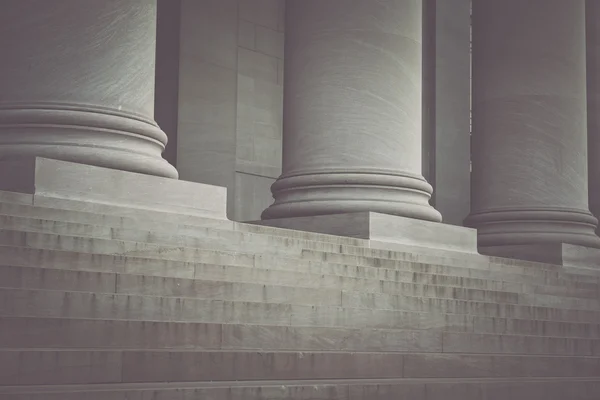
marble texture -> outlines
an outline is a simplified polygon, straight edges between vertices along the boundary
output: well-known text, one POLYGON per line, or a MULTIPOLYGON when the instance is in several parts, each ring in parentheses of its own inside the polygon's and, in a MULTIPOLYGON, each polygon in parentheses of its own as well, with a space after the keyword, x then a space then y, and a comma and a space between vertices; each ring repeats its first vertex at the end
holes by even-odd
POLYGON ((283 174, 271 188, 276 202, 262 213, 262 218, 267 219, 365 211, 370 211, 434 221, 442 220, 440 214, 428 203, 432 189, 422 176, 421 154, 422 2, 415 0, 363 0, 349 3, 343 0, 307 0, 300 2, 288 2, 286 8, 286 25, 283 162, 283 174))
POLYGON ((153 120, 154 104, 156 25, 156 0, 110 0, 98 2, 83 2, 79 0, 65 0, 58 2, 38 0, 7 0, 2 3, 0 46, 2 60, 0 67, 0 159, 24 156, 40 156, 153 175, 176 178, 177 170, 160 157, 168 138, 153 120))
POLYGON ((593 234, 598 221, 588 210, 587 144, 586 135, 585 0, 559 0, 490 0, 473 3, 473 145, 472 208, 467 224, 478 229, 480 246, 492 246, 563 243, 594 247, 600 246, 600 239, 593 234))

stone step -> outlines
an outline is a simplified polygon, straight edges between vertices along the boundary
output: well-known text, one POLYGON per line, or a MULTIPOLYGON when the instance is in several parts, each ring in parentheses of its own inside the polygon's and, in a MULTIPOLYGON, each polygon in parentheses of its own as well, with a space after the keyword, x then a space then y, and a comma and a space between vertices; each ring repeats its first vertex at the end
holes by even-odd
MULTIPOLYGON (((561 322, 585 322, 598 321, 600 312, 595 313, 587 320, 569 310, 554 309, 534 310, 530 307, 506 305, 513 308, 500 309, 497 302, 478 302, 410 296, 403 292, 399 294, 370 293, 342 291, 338 289, 317 289, 304 287, 297 285, 287 286, 283 283, 273 284, 262 284, 201 279, 184 279, 62 270, 50 270, 16 267, 0 267, 0 287, 16 289, 34 289, 111 294, 141 295, 167 297, 180 297, 238 302, 255 302, 317 306, 328 306, 367 309, 470 315, 484 317, 494 317, 497 326, 502 319, 516 320, 556 322, 560 324, 546 324, 552 331, 561 332, 561 322), (559 319, 553 318, 560 313, 572 318, 559 319)), ((576 337, 591 337, 600 336, 600 326, 586 324, 583 331, 577 330, 576 337)))
POLYGON ((0 387, 0 399, 5 400, 149 400, 289 400, 293 399, 316 400, 460 400, 470 399, 501 400, 513 399, 518 400, 597 400, 600 396, 600 380, 595 378, 560 377, 546 378, 537 377, 520 379, 502 378, 481 378, 477 379, 461 378, 448 379, 434 378, 367 379, 353 380, 254 381, 161 383, 75 385, 30 386, 0 387))
MULTIPOLYGON (((506 304, 534 305, 542 295, 533 296, 516 293, 414 283, 330 276, 314 274, 227 265, 195 264, 193 273, 187 278, 179 278, 151 275, 142 275, 145 270, 119 272, 119 280, 114 273, 82 270, 76 271, 64 269, 57 270, 42 268, 31 268, 23 270, 18 267, 5 266, 2 270, 5 274, 5 281, 22 287, 93 291, 101 290, 105 287, 113 288, 118 282, 134 294, 186 295, 195 296, 208 288, 200 285, 199 281, 211 281, 205 285, 220 287, 223 282, 236 283, 253 283, 259 285, 297 287, 297 292, 290 288, 289 294, 277 295, 279 301, 295 293, 312 293, 316 300, 331 303, 341 299, 350 305, 358 307, 378 307, 385 308, 394 307, 404 302, 406 296, 453 300, 465 300, 506 304), (328 289, 322 294, 299 289, 328 289), (355 292, 359 293, 346 293, 342 295, 342 291, 355 292), (79 290, 76 282, 82 282, 79 290)), ((582 304, 571 304, 575 299, 566 298, 562 304, 559 297, 551 308, 570 310, 567 306, 579 306, 582 304)), ((260 287, 252 296, 264 296, 265 289, 260 287)), ((590 306, 575 309, 595 311, 598 307, 590 306)))
POLYGON ((595 338, 598 328, 597 323, 567 322, 528 320, 443 313, 437 309, 430 312, 415 312, 399 310, 305 305, 196 299, 192 298, 93 293, 44 290, 33 290, 0 288, 0 299, 4 305, 0 311, 0 316, 11 317, 67 318, 74 319, 106 319, 144 321, 225 323, 282 326, 333 327, 440 331, 561 337, 595 338))
POLYGON ((478 378, 589 377, 598 378, 600 374, 600 358, 596 357, 448 354, 423 353, 294 352, 247 351, 161 350, 28 350, 0 350, 0 358, 2 365, 11 365, 15 368, 0 376, 0 385, 43 385, 176 382, 254 380, 374 379, 415 378, 478 378))
MULTIPOLYGON (((300 249, 310 248, 330 251, 335 245, 324 243, 325 246, 316 246, 323 243, 302 241, 297 243, 287 238, 241 233, 237 232, 194 227, 193 231, 182 230, 175 233, 154 232, 141 230, 115 228, 98 225, 79 224, 18 217, 8 217, 0 215, 0 225, 6 230, 46 233, 73 236, 125 241, 192 247, 212 248, 232 251, 260 253, 273 253, 297 255, 300 249)), ((524 290, 530 293, 551 294, 558 294, 564 296, 598 298, 600 285, 586 282, 569 282, 564 280, 557 282, 557 288, 539 286, 520 288, 511 291, 519 291, 524 290)), ((514 282, 519 284, 512 286, 525 285, 523 281, 523 275, 512 276, 506 273, 502 273, 499 280, 486 276, 484 282, 489 282, 494 287, 484 287, 491 290, 511 290, 505 288, 511 286, 503 282, 514 282)), ((477 270, 473 270, 481 275, 491 275, 493 273, 477 270)), ((460 286, 465 285, 464 279, 460 279, 460 286)))
MULTIPOLYGON (((466 263, 474 267, 487 269, 491 266, 500 266, 504 269, 517 273, 537 275, 548 272, 555 274, 578 275, 572 273, 578 269, 569 267, 568 271, 561 267, 538 263, 484 256, 473 254, 450 252, 440 252, 441 256, 434 256, 414 253, 423 249, 393 244, 379 243, 358 239, 290 230, 257 225, 202 219, 195 225, 190 225, 194 219, 184 220, 184 229, 205 228, 231 230, 239 232, 254 233, 297 240, 341 244, 340 250, 351 254, 367 256, 374 256, 386 258, 401 258, 411 261, 458 266, 462 266, 466 263), (384 249, 371 248, 375 245, 391 248, 403 248, 403 252, 384 249)), ((126 211, 135 213, 139 216, 133 220, 126 216, 99 214, 77 211, 27 206, 18 204, 0 203, 0 214, 20 216, 29 218, 34 217, 66 222, 80 222, 126 228, 134 226, 139 229, 155 230, 159 228, 166 231, 171 228, 178 229, 182 224, 173 223, 172 219, 156 219, 156 215, 146 210, 127 209, 126 211)), ((600 277, 593 277, 586 269, 586 273, 579 277, 582 281, 593 279, 598 281, 600 277)), ((98 213, 98 207, 104 206, 92 203, 86 203, 81 209, 95 209, 98 213)))
POLYGON ((214 261, 219 264, 189 263, 182 263, 117 256, 103 256, 33 251, 27 248, 0 247, 1 260, 0 265, 9 263, 13 265, 30 266, 40 265, 44 268, 60 266, 64 269, 81 268, 85 271, 115 272, 154 276, 169 277, 173 275, 188 278, 199 278, 216 281, 245 282, 298 286, 377 293, 396 294, 401 293, 406 295, 468 300, 539 306, 564 309, 597 310, 596 300, 573 298, 539 294, 532 295, 521 293, 464 288, 460 286, 445 286, 372 279, 343 277, 282 270, 267 270, 250 255, 246 258, 233 254, 198 251, 198 260, 214 261), (47 255, 59 256, 50 263, 45 260, 47 255), (156 264, 162 265, 159 271, 156 264), (66 262, 64 266, 59 262, 66 262))
MULTIPOLYGON (((171 246, 103 239, 87 238, 30 232, 24 232, 0 230, 0 245, 26 247, 41 249, 82 252, 96 254, 103 254, 154 258, 187 262, 194 261, 203 261, 202 254, 206 249, 171 246)), ((567 307, 596 309, 599 303, 598 299, 585 299, 569 298, 562 296, 545 295, 541 294, 519 296, 513 293, 512 296, 523 297, 522 303, 533 304, 542 304, 563 305, 567 307)), ((500 294, 497 301, 512 302, 518 302, 518 300, 510 298, 510 294, 500 294)), ((495 296, 501 291, 482 291, 481 295, 495 296)))
MULTIPOLYGON (((415 294, 410 294, 414 286, 402 285, 398 292, 380 293, 381 285, 373 287, 373 292, 355 291, 343 291, 335 280, 332 285, 316 288, 313 282, 321 283, 320 276, 310 281, 306 279, 283 279, 279 272, 263 282, 250 282, 256 276, 258 271, 242 267, 230 267, 211 265, 198 265, 198 273, 194 279, 162 277, 113 273, 48 269, 40 268, 0 266, 0 287, 20 289, 36 289, 160 296, 165 297, 186 297, 214 300, 240 301, 308 305, 320 305, 359 308, 430 312, 436 310, 440 312, 456 314, 470 314, 505 318, 519 316, 518 318, 563 321, 581 321, 573 317, 581 317, 566 309, 547 309, 540 312, 527 306, 515 306, 511 308, 499 308, 504 304, 493 301, 489 302, 460 301, 452 297, 426 296, 428 289, 434 296, 442 292, 437 289, 431 289, 427 286, 415 294), (552 319, 558 314, 570 315, 572 319, 552 319), (244 282, 244 273, 248 276, 244 282)), ((600 312, 590 315, 593 320, 600 319, 600 312)), ((464 291, 453 292, 450 294, 463 293, 464 291)))
POLYGON ((91 203, 63 200, 51 207, 34 206, 29 204, 22 204, 3 202, 0 194, 0 215, 45 219, 49 220, 127 228, 135 227, 139 229, 151 230, 162 229, 168 230, 182 228, 186 229, 212 227, 242 232, 268 234, 300 240, 305 240, 347 245, 360 246, 367 244, 366 240, 354 238, 268 227, 264 226, 190 216, 174 215, 133 208, 127 208, 91 203), (62 204, 73 204, 72 209, 65 209, 57 208, 62 204))
POLYGON ((324 305, 387 310, 397 310, 419 312, 436 312, 522 320, 536 320, 560 323, 549 329, 556 332, 562 332, 560 322, 588 323, 572 334, 578 337, 594 337, 600 331, 588 324, 600 320, 600 312, 580 310, 540 307, 449 299, 430 298, 418 296, 410 296, 405 293, 395 294, 355 292, 342 291, 338 289, 318 289, 278 284, 264 284, 218 281, 211 281, 206 278, 194 280, 182 280, 191 284, 187 285, 181 284, 181 280, 169 278, 120 275, 93 272, 89 274, 81 271, 24 269, 32 273, 24 275, 20 268, 6 266, 1 286, 11 288, 56 290, 98 292, 111 293, 193 297, 214 300, 283 303, 305 305, 324 305), (128 278, 130 284, 124 284, 128 278))
MULTIPOLYGON (((552 294, 561 295, 585 293, 591 297, 595 287, 598 291, 599 285, 558 281, 547 282, 530 277, 518 276, 513 277, 508 274, 463 268, 440 266, 409 262, 397 263, 397 269, 392 269, 306 261, 287 257, 201 249, 197 250, 198 258, 207 263, 242 266, 265 269, 306 272, 315 274, 385 280, 397 280, 401 278, 434 283, 439 279, 451 278, 460 280, 459 287, 464 283, 460 278, 465 278, 486 281, 490 279, 501 283, 507 275, 511 278, 505 289, 516 282, 529 285, 527 291, 534 294, 552 294), (445 277, 438 278, 439 274, 445 277)), ((75 252, 0 246, 0 264, 9 265, 36 266, 47 268, 55 268, 115 272, 124 272, 163 276, 186 277, 194 277, 197 264, 180 261, 127 256, 118 256, 107 254, 94 254, 75 252)))
POLYGON ((0 321, 0 348, 41 349, 190 349, 223 350, 321 351, 382 352, 426 352, 443 353, 560 355, 600 356, 600 338, 593 339, 445 332, 435 332, 424 330, 397 330, 365 328, 361 329, 321 327, 306 327, 170 322, 163 322, 17 317, 2 317, 0 321))

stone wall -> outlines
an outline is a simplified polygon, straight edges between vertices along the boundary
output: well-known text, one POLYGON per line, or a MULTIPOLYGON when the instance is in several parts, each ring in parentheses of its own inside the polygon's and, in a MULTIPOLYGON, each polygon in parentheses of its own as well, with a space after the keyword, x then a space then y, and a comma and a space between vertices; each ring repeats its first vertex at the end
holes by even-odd
POLYGON ((236 220, 260 219, 260 212, 271 203, 270 186, 281 172, 282 116, 283 87, 282 82, 283 60, 283 0, 182 0, 181 5, 178 126, 177 133, 177 165, 181 179, 228 187, 229 192, 228 213, 230 218, 236 220))

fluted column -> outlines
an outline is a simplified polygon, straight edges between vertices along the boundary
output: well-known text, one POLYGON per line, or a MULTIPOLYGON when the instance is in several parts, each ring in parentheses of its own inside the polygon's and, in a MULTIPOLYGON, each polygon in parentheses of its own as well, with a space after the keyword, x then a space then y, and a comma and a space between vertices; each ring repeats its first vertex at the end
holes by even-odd
POLYGON ((166 142, 166 135, 153 120, 154 95, 156 24, 156 0, 2 0, 0 17, 0 160, 27 156, 38 156, 154 175, 177 178, 177 170, 160 157, 166 142))
POLYGON ((586 110, 585 0, 482 0, 473 2, 473 83, 472 212, 466 223, 478 228, 480 246, 564 243, 598 247, 599 241, 594 232, 597 222, 588 209, 586 110))
POLYGON ((600 217, 600 3, 596 0, 586 0, 586 29, 587 51, 587 70, 588 126, 588 148, 589 184, 589 196, 590 210, 596 217, 600 217))
POLYGON ((262 213, 265 219, 366 211, 378 212, 435 221, 440 221, 440 214, 428 203, 432 190, 421 174, 422 0, 305 0, 287 2, 286 22, 283 174, 272 187, 275 203, 262 213))

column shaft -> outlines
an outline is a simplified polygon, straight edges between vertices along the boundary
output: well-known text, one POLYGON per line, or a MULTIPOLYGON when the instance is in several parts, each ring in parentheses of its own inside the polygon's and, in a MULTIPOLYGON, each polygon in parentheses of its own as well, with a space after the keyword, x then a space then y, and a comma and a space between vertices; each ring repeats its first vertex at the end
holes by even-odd
POLYGON ((38 156, 160 176, 177 177, 177 170, 160 157, 166 142, 166 135, 153 120, 156 30, 156 0, 111 0, 93 1, 71 0, 52 1, 44 0, 4 0, 0 17, 0 52, 2 59, 0 66, 0 160, 24 156, 38 156))
POLYGON ((440 214, 428 204, 432 189, 421 174, 422 0, 360 0, 349 2, 345 0, 304 0, 287 2, 286 11, 286 49, 285 60, 283 174, 272 187, 275 203, 262 214, 264 219, 369 211, 385 213, 436 221, 440 220, 440 214))
POLYGON ((591 212, 597 217, 600 216, 600 3, 596 0, 586 0, 586 29, 587 51, 587 94, 588 150, 589 186, 589 203, 591 212))
POLYGON ((600 240, 593 234, 597 221, 588 210, 586 119, 585 0, 487 0, 473 2, 473 139, 472 212, 466 223, 478 228, 480 246, 552 243, 568 243, 596 247, 600 240))

